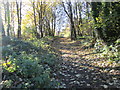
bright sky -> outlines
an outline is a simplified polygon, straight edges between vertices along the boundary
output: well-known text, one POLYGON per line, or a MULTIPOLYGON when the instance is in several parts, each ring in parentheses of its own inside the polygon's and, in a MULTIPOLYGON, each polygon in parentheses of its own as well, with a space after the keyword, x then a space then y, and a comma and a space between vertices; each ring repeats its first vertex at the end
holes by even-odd
MULTIPOLYGON (((61 0, 63 1, 67 2, 66 1, 76 2, 74 1, 81 2, 85 2, 83 1, 89 2, 93 2, 91 1, 98 2, 116 2, 120 1, 120 0, 61 0)), ((60 0, 39 0, 40 1, 53 2, 59 2, 60 0)), ((0 1, 4 1, 15 2, 16 0, 1 0, 0 1)), ((33 0, 22 0, 22 2, 28 2, 33 0)), ((17 0, 18 1, 19 1, 21 0, 17 0)), ((36 1, 38 0, 36 0, 34 0, 36 1)))

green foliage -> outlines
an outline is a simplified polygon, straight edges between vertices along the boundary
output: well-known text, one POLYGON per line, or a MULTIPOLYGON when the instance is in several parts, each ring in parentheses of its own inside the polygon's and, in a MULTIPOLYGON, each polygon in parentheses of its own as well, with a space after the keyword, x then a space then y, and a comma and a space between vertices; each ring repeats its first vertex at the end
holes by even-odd
POLYGON ((103 57, 107 58, 109 60, 116 61, 116 62, 120 61, 120 44, 119 39, 115 41, 115 44, 108 46, 102 43, 104 42, 101 40, 97 40, 97 44, 96 42, 95 46, 97 52, 102 52, 99 54, 103 57))
POLYGON ((120 14, 119 12, 120 6, 119 2, 98 2, 100 3, 96 2, 92 2, 92 6, 93 16, 95 23, 94 25, 97 30, 97 35, 98 33, 97 37, 99 36, 100 38, 104 40, 104 42, 105 42, 109 44, 110 43, 112 43, 117 40, 120 36, 120 16, 119 18, 120 14))
POLYGON ((88 20, 87 18, 87 22, 85 18, 82 19, 83 22, 80 26, 80 32, 82 32, 82 35, 92 35, 93 25, 94 21, 92 20, 88 20))
POLYGON ((103 44, 103 40, 97 39, 95 44, 94 47, 96 48, 96 52, 103 52, 104 51, 103 48, 107 46, 103 44))
POLYGON ((43 88, 45 87, 50 88, 48 87, 53 87, 53 88, 57 86, 57 82, 54 80, 52 80, 52 76, 51 72, 54 67, 55 66, 57 65, 56 58, 57 58, 56 55, 51 52, 50 51, 50 45, 48 45, 47 41, 43 42, 45 41, 43 40, 47 40, 51 38, 46 37, 46 39, 44 38, 40 40, 35 39, 31 41, 29 40, 26 42, 25 42, 21 40, 17 40, 13 39, 11 40, 9 45, 5 46, 3 46, 3 53, 2 51, 3 57, 3 65, 2 63, 3 69, 3 76, 8 77, 3 80, 3 86, 7 88, 11 87, 24 88, 43 88), (5 83, 9 83, 8 85, 5 83), (16 84, 17 83, 19 84, 16 84))
POLYGON ((9 88, 12 84, 12 80, 5 80, 7 81, 2 81, 3 87, 9 88))

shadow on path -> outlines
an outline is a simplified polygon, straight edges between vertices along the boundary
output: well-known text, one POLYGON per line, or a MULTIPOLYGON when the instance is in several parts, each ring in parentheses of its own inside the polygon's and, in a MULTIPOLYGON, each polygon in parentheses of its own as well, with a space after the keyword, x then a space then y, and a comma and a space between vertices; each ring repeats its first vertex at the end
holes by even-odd
POLYGON ((109 67, 101 67, 93 65, 92 63, 95 62, 99 61, 98 59, 102 60, 101 59, 94 56, 93 55, 97 53, 94 53, 90 52, 83 50, 85 49, 81 49, 81 42, 74 41, 70 41, 70 39, 68 38, 59 38, 55 40, 52 46, 54 47, 57 52, 59 52, 61 60, 60 69, 60 70, 56 72, 55 78, 62 82, 62 87, 65 88, 72 88, 70 87, 83 88, 87 87, 96 88, 114 88, 119 87, 120 89, 120 71, 119 67, 113 67, 115 68, 109 67), (86 59, 87 56, 92 56, 96 58, 94 59, 86 59))

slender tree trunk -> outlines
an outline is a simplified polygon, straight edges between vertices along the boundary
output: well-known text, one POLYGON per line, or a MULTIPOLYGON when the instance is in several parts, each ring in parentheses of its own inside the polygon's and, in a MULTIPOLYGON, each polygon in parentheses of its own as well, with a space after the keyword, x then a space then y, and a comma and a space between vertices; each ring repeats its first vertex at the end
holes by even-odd
POLYGON ((73 19, 72 6, 71 2, 69 2, 70 15, 71 28, 71 40, 76 40, 77 38, 76 32, 73 19))
POLYGON ((42 9, 43 5, 42 0, 41 3, 40 9, 41 11, 40 16, 41 18, 39 24, 40 22, 40 26, 41 38, 43 37, 43 30, 41 29, 43 29, 42 25, 43 19, 42 13, 43 15, 43 9, 42 11, 43 7, 42 9))
POLYGON ((1 12, 1 5, 0 8, 0 26, 1 28, 0 29, 3 29, 1 30, 0 31, 1 31, 3 37, 4 35, 5 37, 5 32, 3 22, 1 12))
POLYGON ((73 16, 73 11, 72 13, 73 9, 72 11, 72 6, 71 2, 69 2, 67 3, 68 7, 68 12, 66 9, 64 3, 62 4, 64 9, 64 10, 68 16, 70 20, 71 28, 70 26, 71 34, 71 40, 76 40, 77 39, 76 30, 74 25, 73 16))
POLYGON ((22 20, 21 11, 22 1, 18 2, 16 1, 17 12, 18 22, 18 27, 17 38, 21 38, 21 24, 22 20))
POLYGON ((10 36, 10 11, 9 6, 9 2, 7 2, 7 36, 10 36))
POLYGON ((43 11, 42 13, 42 0, 40 3, 38 0, 37 4, 38 2, 37 6, 38 10, 37 9, 38 14, 39 20, 38 19, 39 27, 40 37, 42 38, 43 37, 42 24, 42 20, 43 16, 42 18, 43 11))
POLYGON ((80 31, 79 36, 82 36, 81 28, 82 26, 82 13, 81 15, 82 10, 82 6, 80 5, 78 6, 79 10, 79 23, 78 21, 79 25, 79 29, 80 31))
POLYGON ((77 34, 79 36, 81 36, 82 35, 80 31, 81 27, 80 29, 80 20, 79 16, 80 18, 79 14, 78 10, 79 12, 79 3, 77 1, 75 4, 75 12, 77 20, 76 24, 77 34))
POLYGON ((90 3, 86 2, 86 6, 87 14, 87 18, 86 22, 89 22, 90 15, 89 14, 89 4, 90 3))
POLYGON ((55 32, 56 20, 55 11, 53 11, 52 14, 52 36, 56 35, 55 34, 55 32))
POLYGON ((4 9, 5 13, 4 11, 5 15, 5 25, 7 22, 7 6, 5 2, 4 3, 4 9))
POLYGON ((37 31, 37 27, 36 16, 35 3, 36 2, 31 3, 33 4, 33 9, 34 21, 35 28, 34 32, 37 39, 41 38, 40 37, 39 33, 37 31))
POLYGON ((54 35, 52 36, 55 36, 55 32, 56 26, 56 16, 54 19, 54 30, 53 28, 54 32, 53 30, 54 35))
POLYGON ((50 21, 48 19, 48 30, 49 36, 51 36, 51 32, 50 25, 50 21))
POLYGON ((14 14, 15 2, 12 2, 11 5, 11 26, 10 24, 11 28, 11 35, 15 37, 15 32, 14 28, 15 24, 14 21, 15 23, 14 16, 15 18, 14 14))
POLYGON ((51 21, 52 25, 52 36, 54 36, 54 18, 52 14, 52 23, 51 21))

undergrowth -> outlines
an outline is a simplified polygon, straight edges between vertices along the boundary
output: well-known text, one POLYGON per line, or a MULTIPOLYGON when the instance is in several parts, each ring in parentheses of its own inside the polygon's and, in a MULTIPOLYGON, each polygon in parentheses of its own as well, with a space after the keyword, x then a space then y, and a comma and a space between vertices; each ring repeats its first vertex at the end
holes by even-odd
POLYGON ((109 46, 105 44, 102 40, 97 40, 94 46, 96 48, 96 52, 100 53, 101 57, 104 57, 108 60, 118 62, 120 61, 120 39, 116 40, 113 44, 109 45, 109 46))
POLYGON ((53 39, 52 37, 47 37, 37 40, 39 39, 30 39, 25 41, 23 40, 19 40, 14 38, 6 37, 4 39, 3 37, 2 55, 2 59, 3 75, 2 80, 3 80, 1 84, 3 85, 3 88, 45 88, 45 87, 49 88, 53 88, 57 87, 58 83, 52 77, 51 71, 55 68, 56 68, 57 64, 57 56, 51 49, 51 48, 50 44, 53 39), (8 42, 9 40, 9 44, 8 42))
POLYGON ((120 39, 118 39, 113 43, 109 45, 106 44, 103 40, 99 39, 95 39, 92 37, 86 36, 82 37, 84 36, 80 37, 79 37, 78 41, 79 39, 83 45, 83 49, 95 48, 96 49, 92 51, 95 53, 98 53, 99 56, 106 59, 107 60, 111 61, 115 61, 116 63, 120 62, 120 39))

